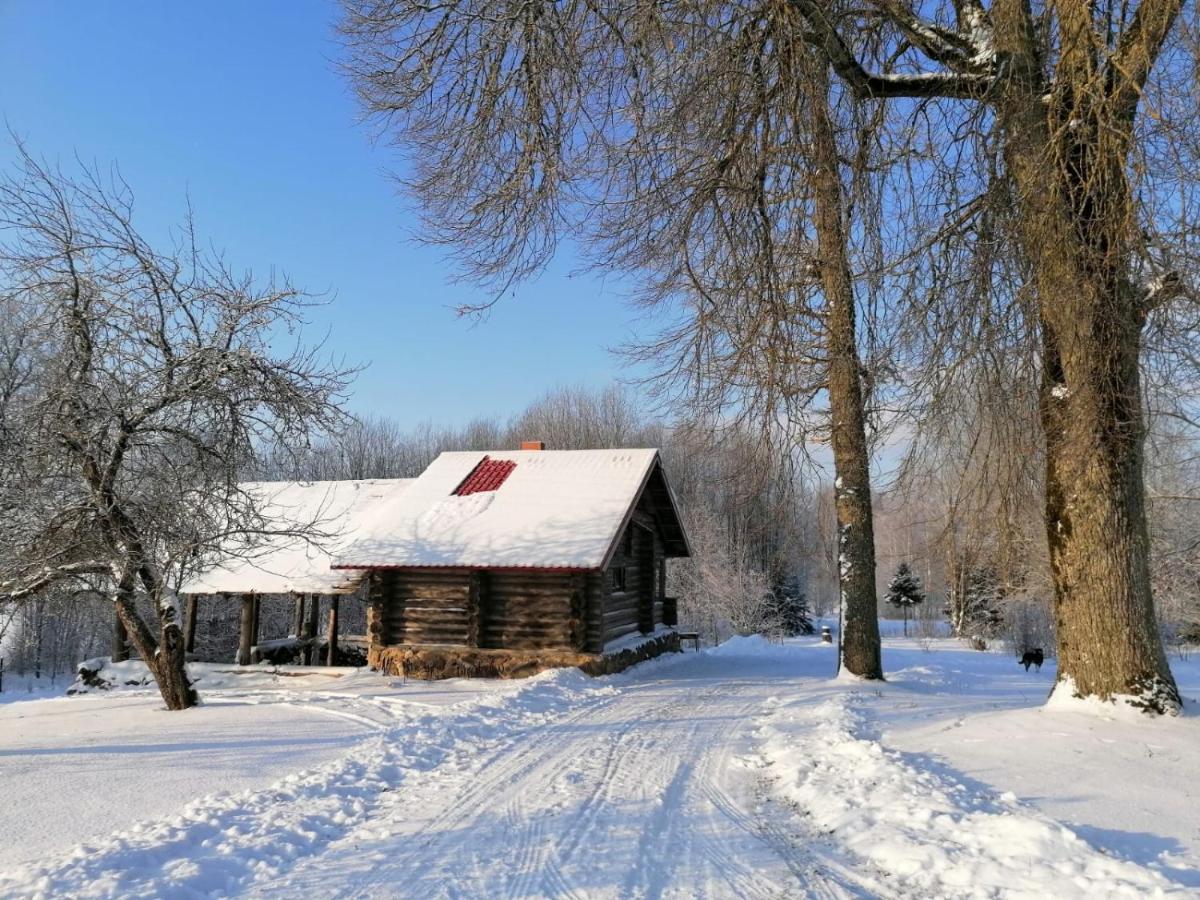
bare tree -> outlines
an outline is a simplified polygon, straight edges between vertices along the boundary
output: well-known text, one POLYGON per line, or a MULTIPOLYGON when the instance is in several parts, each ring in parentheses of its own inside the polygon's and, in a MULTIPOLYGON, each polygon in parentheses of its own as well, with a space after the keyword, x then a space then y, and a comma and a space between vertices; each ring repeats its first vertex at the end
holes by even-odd
POLYGON ((679 611, 682 619, 713 643, 718 643, 731 632, 743 635, 767 633, 778 629, 778 611, 769 574, 758 560, 753 558, 748 545, 737 540, 728 523, 707 510, 689 510, 688 531, 696 557, 686 565, 678 567, 671 581, 683 600, 679 611))
POLYGON ((644 302, 663 318, 680 311, 681 318, 633 352, 659 369, 664 390, 698 419, 740 426, 754 420, 785 460, 817 431, 832 442, 837 472, 847 668, 866 678, 882 677, 875 606, 869 451, 856 324, 858 309, 850 257, 851 224, 828 71, 806 42, 797 14, 786 3, 650 5, 631 10, 599 2, 489 7, 347 0, 344 30, 350 54, 347 68, 367 115, 410 156, 412 173, 406 182, 425 208, 428 239, 457 247, 465 276, 502 289, 542 268, 564 235, 580 240, 598 267, 638 274, 644 302))
POLYGON ((647 419, 630 392, 615 385, 599 390, 581 388, 561 388, 550 391, 533 403, 509 424, 506 432, 514 445, 522 439, 544 440, 552 449, 579 449, 646 446, 659 446, 663 438, 662 428, 647 419))
MULTIPOLYGON (((74 178, 38 162, 21 147, 21 167, 0 182, 0 293, 32 313, 25 326, 26 342, 42 356, 40 369, 8 407, 0 472, 19 472, 20 478, 4 478, 2 504, 9 512, 0 592, 13 602, 83 574, 104 575, 121 623, 153 674, 168 708, 184 709, 198 700, 186 674, 179 602, 174 588, 183 572, 216 551, 253 554, 256 536, 274 528, 258 514, 254 498, 238 487, 238 472, 264 443, 303 448, 311 433, 343 424, 340 406, 350 373, 322 361, 314 348, 280 354, 272 347, 300 322, 306 298, 286 283, 258 285, 250 274, 237 274, 219 258, 199 250, 190 216, 167 251, 154 248, 134 227, 132 194, 122 181, 85 168, 74 178), (147 621, 134 602, 141 596, 151 601, 155 617, 147 621)), ((319 523, 293 523, 297 536, 320 537, 319 523)))
POLYGON ((1144 244, 1132 186, 1139 164, 1139 112, 1184 0, 1032 3, 1028 0, 964 0, 925 7, 873 0, 861 12, 815 0, 793 0, 843 83, 861 96, 957 104, 994 120, 999 159, 1015 212, 1013 222, 1035 304, 1041 359, 1040 414, 1046 441, 1046 525, 1053 572, 1061 677, 1080 695, 1126 698, 1150 712, 1175 712, 1181 702, 1156 630, 1151 592, 1143 475, 1144 420, 1139 379, 1140 340, 1147 317, 1179 287, 1179 276, 1144 244))

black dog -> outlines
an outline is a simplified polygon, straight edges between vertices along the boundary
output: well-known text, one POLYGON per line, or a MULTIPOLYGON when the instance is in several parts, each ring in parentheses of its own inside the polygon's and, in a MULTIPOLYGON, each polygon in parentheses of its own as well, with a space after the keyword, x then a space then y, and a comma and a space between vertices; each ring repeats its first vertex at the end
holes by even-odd
POLYGON ((1020 664, 1024 665, 1026 671, 1028 672, 1030 665, 1035 665, 1038 672, 1044 661, 1043 649, 1037 648, 1024 653, 1020 660, 1020 664))

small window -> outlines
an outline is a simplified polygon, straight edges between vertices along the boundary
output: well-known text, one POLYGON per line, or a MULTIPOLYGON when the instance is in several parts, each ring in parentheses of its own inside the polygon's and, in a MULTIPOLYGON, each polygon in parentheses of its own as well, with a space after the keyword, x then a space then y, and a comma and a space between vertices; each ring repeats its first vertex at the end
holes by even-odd
POLYGON ((612 589, 616 592, 622 592, 626 590, 626 569, 623 565, 611 568, 612 582, 612 589))

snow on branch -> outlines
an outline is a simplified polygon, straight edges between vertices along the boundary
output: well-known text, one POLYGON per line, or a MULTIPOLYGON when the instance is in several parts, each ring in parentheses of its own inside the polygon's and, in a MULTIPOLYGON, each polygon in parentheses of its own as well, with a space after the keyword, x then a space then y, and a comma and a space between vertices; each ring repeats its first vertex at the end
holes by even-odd
POLYGON ((817 0, 791 0, 808 24, 814 38, 837 73, 858 96, 879 99, 903 97, 928 98, 976 99, 986 94, 995 82, 995 52, 991 40, 991 31, 982 8, 965 12, 963 20, 968 30, 955 32, 925 21, 894 0, 884 0, 875 5, 931 62, 950 67, 939 71, 911 73, 874 73, 867 70, 855 55, 841 35, 827 6, 817 0))

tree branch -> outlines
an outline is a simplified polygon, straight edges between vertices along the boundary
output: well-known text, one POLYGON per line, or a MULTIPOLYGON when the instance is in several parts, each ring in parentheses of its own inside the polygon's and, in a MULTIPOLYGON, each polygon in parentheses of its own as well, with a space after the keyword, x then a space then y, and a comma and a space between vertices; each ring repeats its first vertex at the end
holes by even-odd
MULTIPOLYGON (((993 74, 947 71, 910 74, 879 74, 867 72, 839 33, 826 6, 816 0, 790 0, 811 29, 811 36, 838 75, 858 97, 871 99, 916 98, 978 99, 988 93, 995 81, 993 74)), ((904 25, 892 14, 893 3, 887 3, 888 9, 880 9, 903 29, 904 25)))
POLYGON ((1152 68, 1183 5, 1183 0, 1142 0, 1135 12, 1131 24, 1121 37, 1109 63, 1113 98, 1120 113, 1128 118, 1132 117, 1152 68))

